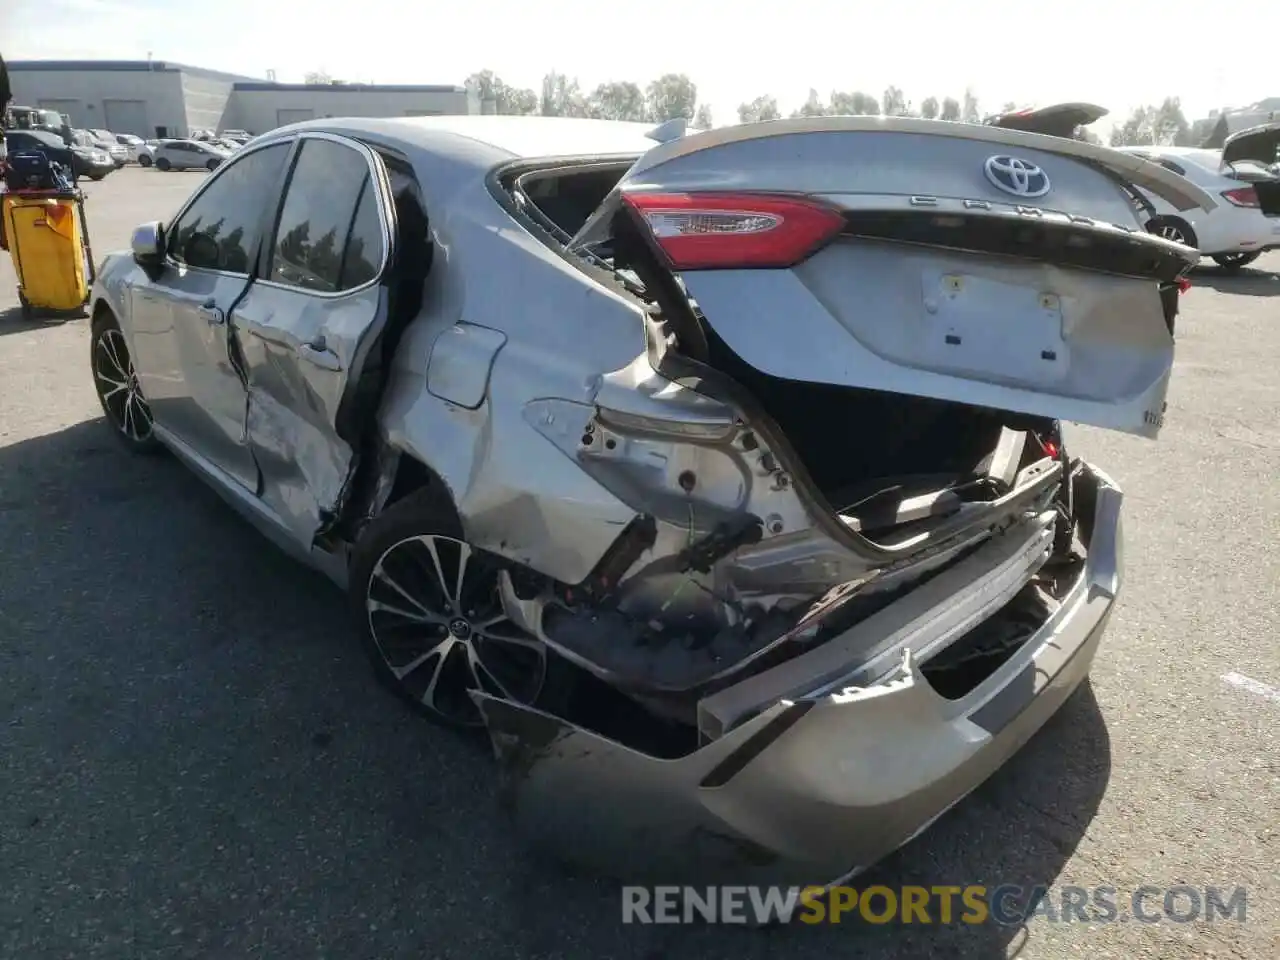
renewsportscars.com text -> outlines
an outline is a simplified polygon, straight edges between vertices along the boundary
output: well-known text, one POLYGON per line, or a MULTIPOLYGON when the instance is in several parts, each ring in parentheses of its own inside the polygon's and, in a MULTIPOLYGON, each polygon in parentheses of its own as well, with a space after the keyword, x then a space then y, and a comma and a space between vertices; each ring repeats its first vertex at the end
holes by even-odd
POLYGON ((1246 921, 1247 890, 1243 888, 1144 885, 1128 890, 1105 885, 1091 887, 1065 886, 1052 890, 1046 887, 955 885, 889 887, 876 884, 862 889, 845 886, 822 888, 735 886, 705 887, 623 887, 622 892, 623 923, 651 924, 710 923, 766 924, 771 923, 968 924, 1020 925, 1030 922, 1105 924, 1120 922, 1185 924, 1246 921))

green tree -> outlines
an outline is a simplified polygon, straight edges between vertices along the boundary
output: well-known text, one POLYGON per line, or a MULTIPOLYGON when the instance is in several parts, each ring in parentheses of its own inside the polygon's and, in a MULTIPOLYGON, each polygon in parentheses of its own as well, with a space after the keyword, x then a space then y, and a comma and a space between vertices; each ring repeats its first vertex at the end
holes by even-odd
POLYGON ((1151 110, 1145 106, 1141 106, 1134 109, 1124 121, 1113 128, 1110 135, 1110 145, 1115 146, 1150 145, 1154 143, 1154 137, 1151 110))
POLYGON ((657 122, 663 122, 680 117, 691 119, 695 117, 697 104, 697 87, 687 75, 671 73, 663 75, 649 84, 646 91, 647 105, 649 118, 657 122))
POLYGON ((938 118, 940 111, 940 107, 939 102, 936 97, 928 96, 922 102, 920 108, 920 114, 923 119, 934 119, 938 118))
POLYGON ((1124 122, 1111 129, 1111 146, 1143 145, 1182 146, 1197 143, 1191 126, 1184 117, 1178 97, 1165 98, 1160 105, 1145 105, 1135 108, 1124 122))
POLYGON ((590 116, 606 119, 626 121, 642 121, 648 119, 645 97, 639 86, 631 82, 609 82, 598 85, 587 99, 587 108, 590 116))
POLYGON ((816 117, 829 115, 831 111, 822 100, 815 89, 811 88, 806 102, 798 109, 792 113, 792 117, 816 117))
POLYGON ((885 116, 906 116, 910 112, 905 96, 900 88, 891 85, 885 91, 881 101, 882 111, 885 116))
POLYGON ((773 96, 763 95, 747 103, 740 104, 738 108, 739 123, 747 123, 780 119, 780 114, 776 100, 773 96))
POLYGON ((493 101, 497 114, 510 115, 530 115, 538 112, 538 98, 532 89, 513 87, 505 83, 491 70, 486 69, 472 75, 466 79, 466 86, 475 92, 481 101, 493 101))
POLYGON ((951 97, 945 97, 942 103, 939 118, 948 121, 960 121, 962 114, 962 108, 960 102, 951 97))
POLYGON ((1184 114, 1178 97, 1168 97, 1155 109, 1152 124, 1155 142, 1160 145, 1190 146, 1195 142, 1192 137, 1191 127, 1184 114))
POLYGON ((981 119, 979 108, 979 102, 974 94, 970 89, 966 89, 964 93, 963 102, 960 119, 964 122, 971 123, 978 123, 981 119))
POLYGON ((692 126, 696 129, 703 130, 711 130, 714 126, 713 115, 709 105, 704 104, 698 106, 694 117, 692 126))
POLYGON ((563 74, 553 70, 544 76, 541 87, 541 95, 539 99, 539 112, 544 116, 583 117, 587 115, 587 100, 582 96, 577 79, 571 80, 563 74))
POLYGON ((834 91, 831 96, 828 112, 835 115, 850 115, 855 116, 880 114, 881 109, 879 100, 874 96, 861 91, 844 92, 834 91))

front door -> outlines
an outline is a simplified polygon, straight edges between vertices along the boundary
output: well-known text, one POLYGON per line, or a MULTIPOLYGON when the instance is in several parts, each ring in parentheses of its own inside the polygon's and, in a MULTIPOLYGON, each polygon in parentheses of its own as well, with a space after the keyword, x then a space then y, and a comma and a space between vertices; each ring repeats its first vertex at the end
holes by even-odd
POLYGON ((359 388, 365 362, 373 353, 387 318, 387 294, 381 282, 392 254, 392 207, 385 166, 373 151, 352 140, 318 133, 302 135, 273 238, 263 247, 261 275, 231 313, 232 330, 244 356, 248 385, 248 437, 262 476, 262 498, 306 549, 334 516, 344 496, 355 462, 368 399, 359 388))
POLYGON ((166 266, 155 281, 141 280, 131 289, 132 350, 143 393, 151 404, 156 423, 252 492, 258 489, 258 473, 245 436, 246 388, 229 332, 228 316, 246 291, 264 228, 270 221, 291 144, 286 141, 246 152, 208 180, 166 230, 166 266))

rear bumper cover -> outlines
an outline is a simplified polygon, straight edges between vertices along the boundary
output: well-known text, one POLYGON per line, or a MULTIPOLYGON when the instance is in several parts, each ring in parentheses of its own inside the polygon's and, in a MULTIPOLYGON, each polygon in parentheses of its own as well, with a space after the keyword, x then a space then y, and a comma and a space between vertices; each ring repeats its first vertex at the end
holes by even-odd
POLYGON ((1080 532, 1089 560, 1060 607, 1007 663, 960 700, 948 700, 934 691, 906 648, 899 668, 875 684, 781 702, 688 755, 675 760, 655 758, 534 709, 478 695, 503 772, 503 800, 530 841, 562 859, 633 882, 828 884, 868 867, 913 838, 990 776, 1060 708, 1088 674, 1118 592, 1121 560, 1120 489, 1103 474, 1086 465, 1076 484, 1089 505, 1080 532))

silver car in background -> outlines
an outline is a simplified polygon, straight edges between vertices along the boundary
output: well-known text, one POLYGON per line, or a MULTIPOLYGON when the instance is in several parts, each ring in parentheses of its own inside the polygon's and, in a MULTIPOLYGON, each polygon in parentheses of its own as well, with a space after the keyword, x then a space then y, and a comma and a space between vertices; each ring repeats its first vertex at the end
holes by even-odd
POLYGON ((1180 285, 1197 252, 1145 232, 1140 188, 1181 209, 1214 206, 1209 196, 1161 167, 1102 147, 994 127, 896 118, 814 118, 750 124, 683 136, 681 128, 554 118, 469 116, 308 121, 259 136, 207 180, 170 222, 140 225, 127 252, 107 257, 92 295, 92 374, 111 430, 134 451, 172 450, 273 541, 344 586, 376 675, 428 718, 491 735, 511 810, 533 838, 563 856, 636 879, 826 884, 865 868, 915 835, 989 776, 1045 722, 1086 677, 1121 584, 1120 491, 1102 470, 1065 450, 1060 419, 1154 439, 1163 425, 1180 285))
POLYGON ((185 139, 163 140, 152 149, 153 165, 160 171, 199 169, 216 170, 233 152, 212 142, 185 139))
POLYGON ((96 146, 108 152, 117 168, 123 167, 131 158, 128 146, 120 142, 116 134, 110 131, 100 128, 91 128, 87 131, 96 141, 96 146))

